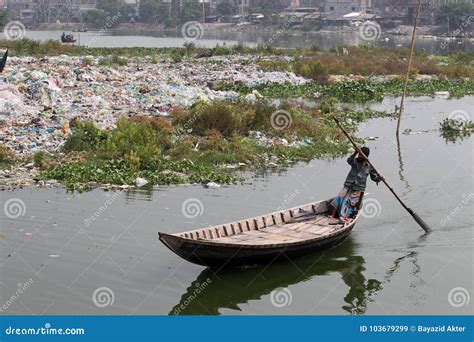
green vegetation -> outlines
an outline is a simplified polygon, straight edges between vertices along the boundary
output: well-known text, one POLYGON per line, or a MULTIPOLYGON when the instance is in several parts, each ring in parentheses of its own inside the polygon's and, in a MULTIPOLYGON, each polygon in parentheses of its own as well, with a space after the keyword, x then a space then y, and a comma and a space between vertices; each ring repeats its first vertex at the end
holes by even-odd
POLYGON ((12 152, 6 147, 2 144, 0 144, 0 169, 2 169, 8 166, 14 162, 14 156, 12 152))
MULTIPOLYGON (((330 52, 317 52, 298 61, 295 65, 295 72, 298 74, 300 69, 302 75, 308 74, 308 77, 313 78, 307 69, 316 68, 317 76, 321 73, 328 75, 346 75, 350 74, 367 76, 372 75, 405 75, 409 50, 404 48, 398 49, 382 48, 360 47, 345 47, 331 50, 330 52)), ((435 61, 433 57, 417 53, 414 55, 411 73, 413 75, 421 74, 445 76, 449 78, 453 78, 460 74, 466 77, 474 77, 474 68, 466 63, 460 63, 450 56, 447 56, 448 65, 438 65, 435 61)), ((472 61, 474 58, 474 54, 465 54, 472 61)))
POLYGON ((124 66, 128 64, 128 60, 127 59, 116 55, 111 55, 113 56, 107 56, 100 59, 98 64, 101 66, 111 66, 115 65, 120 66, 124 66))
MULTIPOLYGON (((287 104, 277 107, 263 101, 257 103, 219 101, 212 103, 197 103, 189 109, 174 109, 172 122, 161 118, 138 117, 131 119, 121 118, 115 129, 108 131, 99 130, 91 123, 77 121, 63 148, 65 155, 58 166, 55 158, 45 154, 35 155, 35 164, 46 170, 41 175, 41 179, 58 179, 71 189, 86 189, 97 184, 133 184, 137 177, 143 177, 153 184, 167 184, 194 183, 209 180, 221 183, 232 183, 240 179, 235 170, 253 169, 270 165, 281 166, 304 160, 309 161, 315 157, 332 156, 347 152, 349 147, 340 132, 326 113, 334 105, 326 103, 318 109, 293 108, 287 104), (279 125, 275 115, 285 115, 287 119, 284 126, 279 125)), ((346 108, 337 114, 348 128, 355 130, 358 124, 373 117, 386 117, 386 113, 367 110, 361 111, 346 108)))
MULTIPOLYGON (((403 93, 404 80, 400 78, 384 82, 365 81, 342 82, 326 85, 315 83, 308 83, 301 85, 270 83, 260 85, 256 87, 251 87, 241 83, 221 84, 219 89, 226 90, 233 90, 243 94, 248 94, 256 89, 264 96, 276 99, 285 99, 293 97, 302 97, 312 99, 316 93, 326 97, 333 97, 342 102, 347 103, 362 103, 382 101, 384 96, 388 95, 395 96, 399 96, 403 93)), ((438 91, 449 91, 452 97, 459 97, 474 94, 474 81, 466 80, 434 80, 432 81, 410 81, 408 87, 408 94, 411 96, 431 96, 438 91)))
POLYGON ((474 5, 469 1, 458 1, 454 3, 449 3, 444 5, 440 7, 437 13, 437 20, 438 24, 449 26, 451 31, 458 30, 462 31, 466 30, 466 32, 472 29, 472 18, 474 15, 474 5))
POLYGON ((3 29, 6 23, 6 18, 7 14, 6 10, 2 9, 0 9, 0 29, 4 30, 3 29))
POLYGON ((259 60, 257 63, 258 67, 263 71, 291 71, 292 69, 291 64, 281 59, 277 59, 279 60, 259 60))
POLYGON ((216 9, 217 14, 221 15, 226 16, 232 15, 236 10, 237 9, 233 1, 229 0, 223 0, 217 4, 216 9))
POLYGON ((447 118, 440 123, 440 128, 441 136, 448 142, 454 143, 459 140, 462 140, 469 137, 474 131, 474 122, 461 119, 453 118, 447 118))
POLYGON ((54 155, 44 151, 39 151, 33 155, 33 158, 34 166, 42 170, 48 169, 52 169, 58 165, 58 163, 54 155))
POLYGON ((100 142, 106 138, 104 133, 97 128, 93 123, 89 122, 81 122, 77 120, 73 120, 71 125, 74 130, 67 140, 63 148, 65 152, 82 151, 90 150, 94 149, 98 146, 100 142))
MULTIPOLYGON (((299 75, 309 78, 321 83, 327 82, 329 75, 361 75, 365 76, 382 75, 405 75, 409 49, 398 49, 361 47, 344 47, 335 49, 329 52, 320 51, 313 49, 299 50, 300 54, 293 63, 284 64, 280 61, 268 62, 264 61, 260 63, 262 70, 285 70, 292 71, 299 75)), ((454 53, 443 57, 442 64, 439 57, 415 54, 411 71, 412 77, 419 74, 443 76, 447 78, 474 77, 474 53, 454 53)))

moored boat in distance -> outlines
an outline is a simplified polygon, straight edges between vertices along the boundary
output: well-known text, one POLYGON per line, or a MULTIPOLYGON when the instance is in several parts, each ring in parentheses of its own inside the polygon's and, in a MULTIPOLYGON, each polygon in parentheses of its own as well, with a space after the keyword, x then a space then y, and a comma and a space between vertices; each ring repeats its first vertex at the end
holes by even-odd
POLYGON ((80 28, 74 29, 73 32, 85 33, 88 32, 88 28, 86 27, 82 27, 80 28))
POLYGON ((332 224, 332 219, 328 217, 331 199, 325 201, 315 202, 265 215, 201 229, 175 234, 159 233, 160 240, 171 250, 179 256, 190 262, 210 267, 217 266, 240 266, 265 264, 282 259, 288 259, 300 257, 322 250, 330 248, 342 242, 350 233, 357 222, 360 215, 358 214, 347 224, 338 223, 332 224))

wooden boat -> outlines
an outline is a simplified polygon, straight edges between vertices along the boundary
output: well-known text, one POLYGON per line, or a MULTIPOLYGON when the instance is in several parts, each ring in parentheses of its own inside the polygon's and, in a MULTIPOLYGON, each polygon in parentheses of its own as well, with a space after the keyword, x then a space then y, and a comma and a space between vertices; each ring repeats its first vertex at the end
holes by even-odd
POLYGON ((160 240, 171 250, 178 255, 188 261, 205 266, 235 266, 267 264, 280 259, 296 258, 332 247, 343 241, 350 233, 359 219, 359 214, 348 224, 329 224, 333 219, 328 218, 330 200, 313 203, 265 215, 221 225, 175 234, 159 233, 160 240))

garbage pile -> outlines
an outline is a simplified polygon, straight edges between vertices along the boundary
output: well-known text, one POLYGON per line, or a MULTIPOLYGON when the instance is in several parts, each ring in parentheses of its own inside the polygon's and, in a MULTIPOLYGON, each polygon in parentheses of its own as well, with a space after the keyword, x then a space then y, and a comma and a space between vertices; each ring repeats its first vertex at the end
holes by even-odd
POLYGON ((308 146, 313 144, 313 141, 311 139, 307 138, 301 140, 297 140, 290 142, 287 139, 279 137, 271 137, 267 135, 263 132, 257 131, 249 131, 249 136, 255 139, 256 143, 264 147, 272 147, 277 145, 281 145, 287 147, 298 147, 296 148, 308 146))
MULTIPOLYGON (((29 57, 12 57, 7 67, 0 76, 0 142, 11 149, 19 157, 32 154, 40 150, 55 151, 60 148, 69 132, 69 121, 74 118, 92 121, 105 130, 112 128, 120 116, 131 116, 138 115, 167 117, 174 107, 189 107, 198 100, 209 101, 216 99, 234 99, 240 96, 237 92, 213 90, 210 84, 222 82, 241 82, 251 86, 269 82, 301 84, 308 81, 289 72, 262 72, 257 69, 256 63, 252 63, 253 56, 229 56, 205 58, 177 63, 165 58, 157 62, 150 58, 130 59, 127 65, 103 65, 100 57, 80 57, 58 56, 38 59, 29 57)), ((252 94, 250 100, 260 97, 260 94, 252 94)))

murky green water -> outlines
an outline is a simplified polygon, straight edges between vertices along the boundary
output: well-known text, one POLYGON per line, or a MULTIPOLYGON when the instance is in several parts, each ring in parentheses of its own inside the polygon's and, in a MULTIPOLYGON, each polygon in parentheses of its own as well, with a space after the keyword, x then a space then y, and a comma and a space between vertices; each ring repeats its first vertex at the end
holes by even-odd
MULTIPOLYGON (((270 212, 283 205, 289 207, 331 197, 340 189, 348 170, 345 160, 315 161, 275 173, 264 173, 249 177, 245 184, 214 189, 191 186, 113 193, 99 190, 82 194, 71 194, 61 189, 28 189, 0 193, 2 207, 11 199, 21 199, 25 205, 24 215, 17 218, 7 218, 2 211, 0 242, 0 302, 6 314, 143 314, 156 315, 179 314, 357 314, 472 314, 472 304, 453 302, 452 290, 473 295, 473 201, 464 198, 473 199, 473 138, 449 145, 439 135, 437 123, 458 109, 473 118, 474 97, 466 97, 458 100, 415 98, 408 101, 402 128, 429 132, 401 136, 399 155, 394 132, 396 123, 388 119, 376 119, 361 129, 361 135, 381 137, 367 144, 372 148, 371 159, 408 204, 433 227, 434 232, 427 237, 382 185, 368 184, 369 199, 376 204, 375 217, 362 219, 349 238, 336 248, 301 259, 242 270, 227 270, 217 273, 181 260, 158 241, 158 231, 177 232, 270 212), (184 217, 181 209, 183 201, 197 197, 203 204, 202 215, 193 220, 184 217), (107 287, 107 296, 94 303, 94 291, 107 287)), ((373 107, 392 110, 398 100, 388 99, 373 107)))
MULTIPOLYGON (((273 32, 250 31, 238 32, 222 32, 217 30, 213 32, 203 31, 203 37, 193 42, 198 46, 213 47, 217 44, 235 44, 239 42, 244 42, 250 46, 271 42, 271 45, 288 48, 317 46, 321 49, 327 50, 345 45, 362 45, 370 43, 376 46, 394 48, 402 46, 410 48, 411 36, 382 36, 378 39, 370 42, 364 41, 358 33, 326 32, 291 34, 284 33, 274 36, 273 32)), ((180 30, 173 32, 147 32, 140 35, 124 31, 100 33, 92 31, 84 33, 74 33, 78 44, 94 47, 182 47, 186 42, 180 30)), ((425 36, 417 37, 416 50, 430 54, 445 54, 455 51, 474 51, 474 41, 467 39, 448 39, 425 36)), ((62 31, 26 31, 26 37, 37 40, 44 41, 51 39, 59 40, 62 31)))

